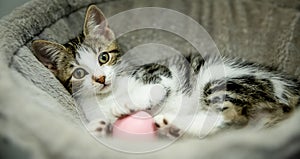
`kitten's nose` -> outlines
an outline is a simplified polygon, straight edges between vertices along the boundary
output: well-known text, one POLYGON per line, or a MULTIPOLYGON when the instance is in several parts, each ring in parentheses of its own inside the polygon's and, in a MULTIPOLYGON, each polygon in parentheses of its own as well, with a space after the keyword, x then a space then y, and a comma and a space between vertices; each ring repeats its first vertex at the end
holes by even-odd
POLYGON ((97 82, 101 84, 105 84, 105 78, 107 77, 103 76, 98 76, 100 77, 94 77, 95 82, 97 82))

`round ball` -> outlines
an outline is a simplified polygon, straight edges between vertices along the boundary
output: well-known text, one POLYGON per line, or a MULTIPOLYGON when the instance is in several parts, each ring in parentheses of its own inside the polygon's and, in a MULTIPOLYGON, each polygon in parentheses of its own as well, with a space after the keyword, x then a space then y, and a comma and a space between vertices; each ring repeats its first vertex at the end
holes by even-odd
POLYGON ((113 137, 116 137, 124 139, 138 139, 142 140, 155 139, 156 137, 156 128, 152 116, 146 112, 142 111, 140 111, 125 117, 119 119, 114 123, 113 130, 113 137))

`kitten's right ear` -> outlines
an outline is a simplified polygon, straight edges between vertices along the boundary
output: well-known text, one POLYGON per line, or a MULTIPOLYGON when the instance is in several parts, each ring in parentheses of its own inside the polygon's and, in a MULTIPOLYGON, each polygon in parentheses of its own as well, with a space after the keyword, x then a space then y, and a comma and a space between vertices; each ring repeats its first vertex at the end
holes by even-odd
POLYGON ((113 40, 115 37, 113 31, 108 27, 108 23, 106 18, 102 12, 97 6, 93 5, 92 5, 88 7, 86 14, 83 31, 85 37, 86 36, 95 36, 100 37, 98 36, 103 36, 109 40, 113 40))
POLYGON ((32 47, 34 51, 34 54, 42 64, 46 67, 55 75, 57 75, 58 69, 58 63, 61 58, 66 51, 66 48, 63 46, 57 43, 52 42, 44 40, 36 40, 32 42, 32 47))

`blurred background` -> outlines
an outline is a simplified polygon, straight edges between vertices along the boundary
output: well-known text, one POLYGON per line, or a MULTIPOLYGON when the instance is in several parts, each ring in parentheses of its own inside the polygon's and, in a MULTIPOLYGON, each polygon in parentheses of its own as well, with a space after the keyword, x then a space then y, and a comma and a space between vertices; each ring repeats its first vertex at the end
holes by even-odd
POLYGON ((30 0, 0 0, 0 18, 4 16, 5 15, 9 14, 13 9, 29 1, 30 0))

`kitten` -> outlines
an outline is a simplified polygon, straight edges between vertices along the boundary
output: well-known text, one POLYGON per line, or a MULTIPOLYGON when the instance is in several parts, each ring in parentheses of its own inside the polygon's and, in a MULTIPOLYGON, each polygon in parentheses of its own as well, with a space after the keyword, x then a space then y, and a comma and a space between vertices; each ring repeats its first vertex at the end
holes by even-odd
MULTIPOLYGON (((190 60, 192 72, 198 77, 198 84, 192 83, 195 87, 187 92, 189 96, 187 100, 198 97, 198 101, 194 102, 194 107, 201 106, 200 111, 195 114, 197 114, 189 128, 190 134, 200 136, 204 136, 218 132, 218 131, 233 128, 235 129, 247 127, 251 127, 257 129, 271 127, 280 121, 290 116, 291 112, 299 105, 299 83, 285 78, 285 76, 269 68, 252 63, 247 62, 240 59, 233 59, 221 57, 205 57, 203 59, 198 55, 193 55, 190 60), (203 130, 199 131, 199 126, 201 124, 203 130), (224 70, 224 73, 219 74, 220 70, 224 70), (215 125, 209 125, 211 121, 215 125)), ((175 123, 178 128, 182 129, 181 124, 177 124, 175 123)))
POLYGON ((108 26, 107 21, 103 14, 96 6, 92 5, 88 8, 84 22, 83 35, 64 45, 43 40, 35 40, 32 45, 36 57, 55 75, 74 97, 85 113, 88 120, 88 129, 97 136, 103 136, 111 133, 111 124, 120 117, 139 110, 147 111, 153 115, 158 129, 161 134, 171 137, 181 136, 184 132, 191 136, 204 136, 232 128, 255 127, 270 127, 289 116, 299 104, 299 88, 298 83, 284 78, 282 74, 272 71, 262 66, 235 59, 231 59, 212 56, 203 58, 199 55, 193 53, 190 57, 174 56, 165 60, 139 66, 132 66, 126 61, 114 38, 114 34, 108 26), (222 69, 226 74, 218 73, 222 69))
POLYGON ((100 136, 105 135, 111 131, 111 124, 118 118, 124 115, 132 113, 134 111, 133 103, 130 97, 137 100, 133 101, 138 105, 147 106, 151 104, 156 105, 162 99, 155 99, 158 101, 151 101, 147 96, 143 97, 139 96, 145 91, 150 89, 152 85, 145 85, 128 76, 128 72, 122 72, 119 65, 116 64, 121 62, 121 58, 122 53, 114 39, 114 34, 108 26, 106 19, 103 14, 96 6, 93 5, 88 8, 84 24, 83 34, 64 45, 53 42, 42 40, 35 40, 32 45, 36 57, 54 74, 73 96, 78 104, 84 112, 88 121, 88 127, 95 135, 100 136), (123 77, 121 76, 114 78, 117 71, 120 74, 127 74, 123 77), (128 89, 134 89, 133 93, 128 96, 128 89), (120 102, 121 104, 133 107, 129 108, 120 106, 120 102), (129 86, 123 86, 129 82, 134 83, 129 86), (118 91, 112 92, 113 87, 118 91), (116 81, 114 87, 113 84, 113 79, 116 81))

